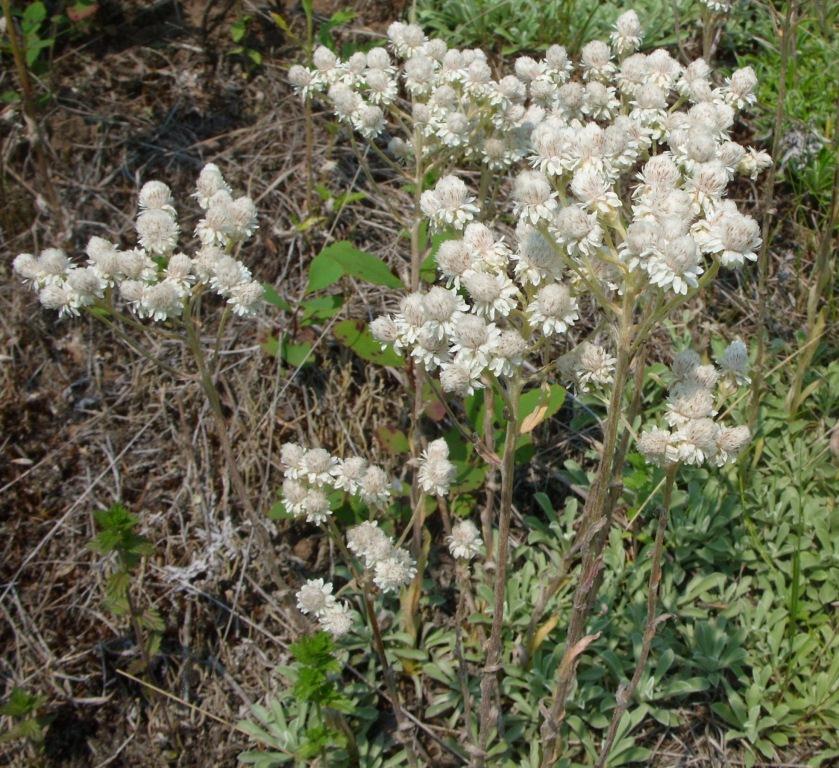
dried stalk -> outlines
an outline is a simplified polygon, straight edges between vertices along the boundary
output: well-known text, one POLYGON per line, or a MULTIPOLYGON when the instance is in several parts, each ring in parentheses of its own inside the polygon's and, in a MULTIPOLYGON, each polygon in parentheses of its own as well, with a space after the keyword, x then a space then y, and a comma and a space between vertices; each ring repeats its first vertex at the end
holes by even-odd
POLYGON ((479 752, 477 758, 477 765, 483 765, 492 725, 491 721, 492 705, 498 685, 498 674, 501 670, 503 617, 506 582, 506 570, 509 541, 515 466, 515 453, 519 427, 519 400, 522 386, 520 378, 516 376, 508 384, 505 406, 507 422, 501 472, 501 496, 500 500, 498 546, 495 569, 493 617, 485 664, 482 674, 479 725, 479 752))
POLYGON ((29 74, 9 0, 0 0, 6 24, 6 31, 21 90, 22 109, 27 136, 34 153, 39 185, 44 191, 55 216, 60 216, 60 204, 48 170, 48 165, 38 118, 37 108, 29 74))
POLYGON ((675 464, 667 470, 663 502, 659 515, 648 587, 646 621, 641 650, 631 679, 628 685, 621 685, 616 696, 616 705, 602 749, 594 768, 604 768, 615 739, 620 722, 637 687, 646 665, 658 625, 665 619, 667 615, 657 618, 655 616, 662 571, 661 563, 664 545, 664 537, 668 521, 675 478, 679 465, 675 464))
POLYGON ((604 524, 611 511, 606 504, 612 500, 610 487, 615 465, 618 425, 620 420, 623 391, 627 381, 630 362, 628 329, 631 325, 631 296, 625 296, 621 332, 617 343, 618 352, 613 387, 607 414, 602 454, 597 473, 584 509, 582 526, 584 530, 594 525, 600 528, 594 535, 590 546, 584 547, 580 576, 573 598, 572 610, 563 655, 558 668, 554 701, 542 724, 542 737, 544 745, 542 767, 546 768, 556 762, 556 755, 559 724, 564 717, 565 705, 575 677, 576 661, 582 651, 581 645, 587 617, 596 594, 595 586, 602 563, 601 553, 608 538, 608 526, 604 524))
MULTIPOLYGON (((776 172, 768 172, 765 181, 762 226, 762 243, 758 261, 758 276, 757 297, 758 313, 757 330, 758 334, 757 351, 752 380, 752 396, 749 415, 749 426, 753 429, 757 421, 760 401, 764 383, 764 372, 768 331, 767 326, 768 315, 767 294, 768 277, 770 268, 769 245, 771 240, 770 223, 774 210, 776 172)), ((793 45, 792 32, 797 10, 797 0, 789 0, 780 36, 781 42, 778 91, 774 121, 771 153, 774 163, 778 160, 784 122, 788 67, 793 45)))
POLYGON ((193 314, 193 305, 189 302, 184 313, 184 321, 187 333, 187 343, 197 366, 201 385, 208 400, 227 469, 232 485, 241 505, 252 525, 262 552, 262 557, 281 599, 286 601, 292 596, 289 588, 279 571, 276 561, 273 556, 273 546, 263 521, 253 505, 235 459, 228 432, 228 425, 224 415, 218 391, 207 366, 199 334, 193 314))

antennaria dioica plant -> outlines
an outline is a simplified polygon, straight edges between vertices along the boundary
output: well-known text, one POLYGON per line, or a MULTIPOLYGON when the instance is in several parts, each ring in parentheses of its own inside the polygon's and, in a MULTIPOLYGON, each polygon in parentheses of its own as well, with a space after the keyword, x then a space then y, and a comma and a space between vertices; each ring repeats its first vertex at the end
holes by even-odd
POLYGON ((148 181, 140 191, 136 222, 137 248, 122 250, 115 243, 98 236, 91 237, 85 249, 87 264, 76 264, 60 248, 47 248, 37 255, 22 253, 14 259, 14 271, 36 292, 43 307, 58 311, 60 318, 88 314, 105 324, 127 346, 177 378, 184 374, 148 351, 126 329, 155 333, 167 339, 179 341, 191 355, 212 414, 231 485, 254 530, 262 552, 262 560, 281 595, 288 599, 290 594, 276 564, 264 519, 258 514, 236 463, 217 386, 217 359, 207 360, 202 332, 201 306, 204 295, 215 294, 226 302, 215 337, 219 339, 230 316, 252 316, 263 302, 263 286, 252 278, 250 270, 234 256, 257 228, 257 213, 253 201, 246 195, 234 197, 219 168, 210 162, 200 172, 193 197, 204 214, 193 231, 199 244, 192 256, 177 250, 181 227, 170 188, 161 181, 148 181))
MULTIPOLYGON (((737 338, 713 366, 689 349, 674 354, 664 427, 649 425, 637 436, 647 346, 654 331, 724 270, 755 260, 761 241, 757 223, 724 195, 737 173, 755 177, 770 164, 767 154, 738 146, 729 136, 738 111, 754 101, 755 77, 748 67, 717 85, 704 58, 683 67, 664 50, 636 54, 643 32, 633 11, 620 16, 609 44, 597 40, 584 46, 576 68, 560 45, 551 46, 542 59, 518 57, 513 73, 496 78, 482 50, 450 50, 441 39, 427 40, 419 26, 395 23, 388 29, 389 46, 340 60, 324 47, 315 51, 313 69, 293 66, 288 77, 305 99, 319 98, 391 168, 399 168, 416 195, 411 244, 412 279, 423 255, 417 252, 420 216, 442 237, 433 256, 440 281, 425 291, 414 278, 396 313, 380 316, 371 325, 372 335, 422 370, 450 403, 481 390, 504 404, 504 446, 488 443, 482 455, 501 470, 501 491, 484 534, 493 581, 492 622, 480 679, 477 723, 464 723, 475 765, 483 765, 503 718, 497 691, 504 664, 502 632, 517 439, 544 419, 546 407, 523 417, 520 404, 525 387, 548 389, 557 379, 578 392, 598 395, 605 404, 600 457, 571 548, 581 561, 552 696, 543 704, 542 766, 555 765, 561 754, 559 732, 581 655, 596 638, 585 629, 602 578, 603 558, 631 439, 649 462, 665 468, 664 492, 648 593, 647 626, 635 675, 621 690, 599 763, 604 765, 624 711, 641 675, 657 625, 656 602, 670 501, 680 465, 730 463, 749 440, 749 429, 715 420, 723 401, 748 380, 746 346, 737 338), (434 187, 421 191, 422 180, 436 178, 434 187)), ((423 557, 416 532, 426 507, 419 493, 445 497, 454 476, 445 445, 430 443, 416 466, 413 484, 414 557, 423 557)), ((300 485, 311 452, 290 444, 286 496, 291 513, 304 515, 305 499, 342 476, 345 462, 300 485)), ((548 584, 531 622, 531 639, 552 588, 548 584)), ((477 527, 468 520, 470 541, 477 541, 477 527)), ((380 562, 375 553, 365 564, 374 570, 380 562)))
MULTIPOLYGON (((297 606, 335 638, 368 631, 407 761, 429 763, 419 732, 433 734, 411 710, 386 644, 385 600, 402 594, 401 624, 414 642, 428 548, 445 544, 457 564, 457 652, 464 746, 460 759, 481 767, 495 760, 505 731, 501 680, 510 661, 527 666, 536 642, 552 631, 562 640, 549 695, 541 704, 540 765, 556 765, 562 754, 562 726, 582 656, 598 637, 586 631, 603 575, 604 556, 631 444, 665 475, 648 588, 645 633, 633 676, 620 689, 598 763, 604 765, 642 673, 658 626, 657 601, 671 500, 682 465, 720 466, 734 460, 749 438, 748 428, 726 422, 725 401, 749 379, 746 346, 735 338, 713 365, 688 348, 673 353, 668 398, 660 425, 641 412, 641 392, 652 335, 724 270, 754 261, 762 240, 756 223, 725 196, 728 185, 738 173, 754 178, 770 164, 766 155, 730 140, 737 112, 754 101, 755 77, 748 67, 719 83, 702 58, 684 68, 664 50, 637 54, 643 31, 631 10, 619 18, 610 41, 585 44, 575 65, 560 45, 550 46, 543 58, 519 57, 512 73, 497 77, 481 50, 453 50, 413 25, 391 24, 388 45, 341 60, 325 46, 313 51, 313 69, 294 66, 288 77, 305 99, 322 99, 411 190, 414 206, 404 222, 410 238, 409 287, 397 310, 370 323, 374 338, 402 355, 410 367, 410 524, 392 534, 392 496, 403 488, 360 455, 338 458, 323 448, 286 443, 282 452, 284 506, 291 516, 322 527, 347 566, 330 580, 311 578, 297 592, 297 606), (562 573, 548 573, 521 646, 505 645, 503 630, 519 441, 548 417, 551 395, 561 385, 602 403, 599 456, 562 573), (446 439, 424 441, 420 421, 428 391, 441 399, 452 422, 463 430, 487 465, 486 505, 474 520, 449 514, 449 498, 456 471, 446 439), (551 597, 570 573, 576 584, 563 632, 541 623, 551 597), (484 395, 484 427, 480 434, 459 422, 461 400, 478 392, 484 395), (477 676, 463 658, 462 639, 479 637, 483 655, 477 676), (446 539, 428 543, 425 517, 439 508, 446 539), (369 519, 343 530, 336 511, 349 507, 369 519), (422 288, 423 262, 432 253, 437 283, 422 288), (488 615, 488 629, 464 621, 478 610, 488 615), (541 397, 525 409, 525 396, 535 392, 541 397), (495 440, 495 421, 503 427, 503 439, 495 440), (477 593, 489 585, 489 601, 477 593)), ((228 302, 224 316, 257 312, 264 292, 233 254, 257 225, 250 198, 233 198, 217 167, 202 170, 196 196, 205 213, 195 232, 202 245, 192 257, 176 251, 179 228, 168 186, 151 181, 141 190, 137 250, 121 251, 100 237, 90 240, 87 267, 75 266, 57 249, 17 257, 14 269, 37 289, 42 303, 66 316, 88 311, 136 348, 122 327, 162 320, 193 354, 238 498, 262 539, 263 556, 282 587, 266 535, 235 462, 200 327, 201 296, 214 291, 228 302)))

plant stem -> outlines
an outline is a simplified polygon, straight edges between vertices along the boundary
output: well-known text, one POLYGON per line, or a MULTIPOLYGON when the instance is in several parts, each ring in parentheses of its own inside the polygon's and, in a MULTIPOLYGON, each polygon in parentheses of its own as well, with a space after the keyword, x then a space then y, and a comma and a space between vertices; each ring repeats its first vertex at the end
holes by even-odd
POLYGON ((620 421, 622 396, 627 379, 630 362, 628 330, 631 324, 631 300, 629 294, 625 298, 622 326, 617 345, 618 354, 613 385, 604 433, 603 450, 597 473, 584 508, 581 533, 584 537, 593 525, 597 527, 590 545, 583 547, 580 577, 574 593, 572 610, 562 658, 557 671, 556 687, 553 704, 542 725, 543 754, 542 767, 547 768, 557 761, 558 726, 564 717, 566 703, 575 676, 576 660, 581 652, 585 623, 596 593, 595 584, 602 565, 601 553, 608 538, 607 518, 611 513, 611 509, 607 510, 607 501, 611 500, 609 486, 613 477, 618 425, 620 421))
POLYGON ((458 662, 459 678, 464 708, 464 739, 469 743, 473 742, 472 721, 472 700, 470 691, 468 670, 463 653, 462 636, 462 624, 465 617, 467 606, 467 597, 469 593, 469 586, 468 563, 458 561, 455 567, 458 592, 458 600, 455 621, 455 655, 458 662))
POLYGON ((21 90, 22 108, 27 135, 34 154, 39 184, 46 195, 55 216, 60 216, 60 204, 49 174, 47 160, 44 150, 43 138, 40 130, 37 109, 28 70, 12 12, 9 0, 0 0, 6 24, 6 30, 21 90))
POLYGON ((506 579, 506 572, 514 482, 516 445, 519 428, 519 402, 522 386, 520 378, 516 376, 508 384, 506 403, 506 417, 507 421, 501 471, 501 496, 500 500, 498 546, 495 568, 493 617, 485 665, 482 673, 481 690, 478 765, 483 765, 492 726, 491 720, 492 704, 496 694, 502 665, 502 634, 506 579))
POLYGON ((131 626, 145 666, 145 670, 147 675, 151 676, 151 659, 147 645, 139 621, 140 614, 138 611, 130 592, 130 584, 126 591, 126 600, 128 607, 131 626))
POLYGON ((197 327, 192 313, 193 309, 191 302, 187 302, 184 315, 188 346, 197 366, 201 384, 208 401, 215 422, 217 434, 232 485, 240 503, 251 523, 262 551, 262 557, 282 601, 289 601, 291 592, 280 572, 272 553, 273 547, 263 521, 252 504, 243 479, 234 456, 228 432, 228 427, 223 411, 218 391, 208 369, 197 327))
MULTIPOLYGON (((758 331, 757 352, 752 380, 752 397, 749 414, 749 425, 753 432, 757 421, 764 380, 764 371, 768 331, 767 326, 768 312, 767 299, 767 288, 770 263, 769 253, 770 233, 770 224, 774 211, 775 174, 774 169, 767 172, 764 191, 762 227, 762 243, 758 261, 758 281, 757 294, 758 316, 757 327, 758 331)), ((781 35, 781 42, 778 89, 774 121, 771 153, 773 161, 777 163, 779 158, 785 111, 788 69, 793 43, 792 37, 793 21, 797 7, 797 0, 788 0, 781 35)))
MULTIPOLYGON (((524 651, 522 663, 523 668, 528 664, 533 650, 532 646, 538 624, 542 617, 548 602, 558 591, 566 576, 572 560, 580 550, 586 548, 599 529, 590 527, 585 530, 585 536, 582 535, 584 528, 580 526, 571 546, 562 558, 556 572, 549 582, 544 586, 534 607, 523 645, 524 651)), ((615 469, 622 467, 625 460, 631 434, 631 426, 639 412, 643 393, 643 379, 645 370, 643 349, 635 360, 633 398, 627 413, 627 424, 621 436, 613 463, 615 469)), ((608 510, 613 508, 622 487, 619 482, 612 482, 610 489, 610 496, 607 506, 608 510)))
POLYGON ((668 522, 674 484, 679 465, 675 464, 667 469, 663 503, 659 514, 648 588, 646 621, 641 650, 629 685, 620 687, 616 696, 616 705, 602 749, 594 768, 604 768, 615 739, 620 722, 638 685, 647 661, 658 625, 666 616, 656 618, 656 609, 662 573, 661 563, 664 545, 664 537, 668 522))
MULTIPOLYGON (((362 600, 370 625, 373 636, 374 649, 379 659, 389 698, 400 733, 405 733, 412 730, 411 723, 406 717, 400 701, 392 668, 387 659, 385 647, 380 627, 369 592, 370 588, 368 580, 364 574, 358 572, 352 556, 348 550, 342 536, 333 519, 329 517, 328 530, 332 539, 341 553, 354 579, 360 588, 362 600)), ((417 766, 417 759, 411 744, 404 743, 410 766, 417 766)))

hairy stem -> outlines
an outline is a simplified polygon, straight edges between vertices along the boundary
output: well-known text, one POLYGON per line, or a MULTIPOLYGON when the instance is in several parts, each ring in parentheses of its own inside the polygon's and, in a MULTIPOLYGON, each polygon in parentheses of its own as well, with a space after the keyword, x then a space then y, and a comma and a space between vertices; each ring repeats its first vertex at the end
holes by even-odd
POLYGON ((667 470, 663 502, 659 515, 653 552, 651 569, 648 587, 646 620, 641 649, 632 677, 628 685, 619 687, 616 697, 616 706, 599 756, 594 768, 604 768, 615 740, 620 722, 639 683, 647 662, 655 634, 661 620, 655 617, 662 572, 661 562, 664 546, 664 538, 668 521, 675 478, 679 465, 675 464, 667 470))
POLYGON ((493 617, 485 665, 482 673, 481 690, 478 764, 483 765, 492 726, 492 705, 497 689, 502 657, 502 632, 505 595, 507 558, 511 520, 515 465, 515 453, 519 427, 519 401, 522 385, 518 376, 509 382, 505 406, 507 422, 501 472, 501 489, 497 556, 495 566, 493 617))
POLYGON ((581 525, 583 537, 589 529, 595 531, 590 544, 583 547, 581 572, 573 598, 572 610, 563 653, 557 672, 554 700, 542 726, 543 752, 542 768, 553 765, 557 760, 558 730, 565 713, 565 705, 575 677, 576 662, 581 651, 580 643, 595 595, 595 583, 602 565, 601 553, 608 538, 607 518, 612 510, 607 510, 607 503, 611 498, 609 486, 612 480, 623 392, 627 380, 630 361, 629 342, 626 331, 630 324, 630 298, 627 294, 621 333, 618 340, 618 353, 614 380, 604 432, 603 451, 596 476, 585 506, 581 525))

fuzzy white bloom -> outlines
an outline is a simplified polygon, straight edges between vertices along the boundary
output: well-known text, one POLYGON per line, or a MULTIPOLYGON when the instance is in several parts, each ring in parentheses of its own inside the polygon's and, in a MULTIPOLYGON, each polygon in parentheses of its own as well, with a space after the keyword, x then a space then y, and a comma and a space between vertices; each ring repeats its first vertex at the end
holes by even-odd
POLYGON ((518 246, 517 250, 513 253, 512 258, 515 263, 514 270, 516 279, 524 285, 528 284, 537 286, 548 280, 556 280, 561 278, 564 268, 559 254, 552 243, 538 230, 527 224, 520 223, 516 231, 518 246))
POLYGON ((158 209, 149 209, 141 212, 136 221, 136 229, 140 245, 146 250, 155 255, 167 255, 176 248, 179 232, 178 222, 168 212, 158 209))
POLYGON ((175 218, 176 214, 173 204, 173 200, 170 188, 164 182, 153 180, 144 184, 139 193, 138 204, 141 210, 155 209, 162 210, 175 218))
POLYGON ((332 594, 333 587, 332 583, 326 583, 322 578, 311 579, 301 586, 297 593, 297 607, 302 613, 307 614, 319 615, 330 606, 334 604, 335 599, 332 594))
POLYGON ((282 486, 282 499, 284 507, 289 514, 296 518, 302 517, 305 514, 304 509, 304 503, 307 497, 308 491, 307 487, 302 483, 291 477, 287 476, 284 480, 282 486))
POLYGON ((756 99, 755 89, 758 83, 754 70, 750 67, 734 70, 730 78, 726 79, 725 85, 722 89, 722 94, 726 103, 739 110, 755 103, 756 99))
POLYGON ((568 287, 558 283, 549 283, 538 290, 535 299, 527 306, 527 313, 531 323, 540 329, 545 336, 549 336, 566 332, 576 321, 579 317, 576 299, 572 296, 568 287))
POLYGON ((358 493, 360 488, 360 482, 364 475, 368 467, 367 461, 361 457, 351 457, 340 461, 332 468, 331 472, 334 477, 334 487, 339 490, 344 490, 354 495, 358 493))
POLYGON ((454 332, 455 322, 460 315, 468 310, 468 306, 464 300, 456 291, 443 288, 439 286, 433 286, 422 298, 423 317, 424 321, 421 328, 441 340, 449 336, 454 332))
POLYGON ((391 492, 390 480, 386 474, 381 468, 374 466, 369 466, 358 482, 359 484, 359 495, 364 502, 368 504, 381 504, 389 499, 391 492))
POLYGON ((462 275, 472 267, 474 259, 464 240, 457 239, 444 241, 437 250, 436 258, 437 267, 449 287, 460 288, 462 275))
POLYGON ((48 283, 39 291, 39 300, 42 306, 47 309, 58 310, 60 318, 78 315, 78 307, 76 303, 76 298, 70 286, 65 282, 59 283, 56 282, 52 283, 48 283))
POLYGON ((301 515, 305 517, 306 522, 316 525, 322 525, 332 514, 329 498, 324 491, 318 488, 309 488, 301 505, 301 515))
POLYGON ((481 545, 482 544, 480 534, 476 526, 469 520, 462 520, 453 525, 451 533, 447 538, 447 542, 450 552, 454 558, 458 559, 469 560, 480 553, 481 545))
POLYGON ((610 38, 614 49, 617 54, 621 55, 635 51, 640 45, 642 38, 642 31, 640 21, 635 11, 629 10, 620 15, 616 21, 615 28, 610 38))
POLYGON ((370 324, 370 332, 374 339, 380 343, 382 350, 395 345, 399 338, 399 327, 395 319, 390 316, 381 316, 373 320, 370 324))
POLYGON ((318 620, 322 629, 337 638, 344 635, 350 631, 354 622, 353 613, 347 603, 335 601, 325 607, 318 616, 318 620))
POLYGON ((103 238, 92 236, 88 242, 85 251, 88 256, 88 263, 108 285, 112 285, 124 275, 135 278, 140 275, 131 275, 124 269, 129 257, 120 253, 114 244, 103 238))
POLYGON ((499 334, 498 330, 494 323, 487 323, 482 317, 472 314, 462 314, 457 317, 452 330, 452 353, 456 355, 460 362, 482 369, 487 366, 492 356, 499 334))
POLYGON ((440 383, 444 391, 464 396, 473 394, 476 389, 480 389, 484 386, 480 378, 484 368, 476 360, 456 356, 449 362, 441 363, 440 383))
POLYGON ((671 391, 668 401, 665 419, 670 426, 681 427, 693 420, 711 418, 714 414, 714 402, 713 393, 696 382, 688 381, 684 383, 676 385, 671 391))
POLYGON ((298 464, 299 470, 299 477, 316 486, 332 485, 333 481, 333 473, 338 464, 338 459, 332 456, 329 452, 322 448, 313 448, 303 452, 298 464))
POLYGON ((89 267, 71 269, 67 275, 67 283, 73 298, 73 302, 76 307, 88 306, 104 295, 105 283, 96 270, 89 267))
POLYGON ((748 443, 751 437, 750 431, 748 426, 741 425, 736 427, 726 427, 719 430, 717 434, 716 443, 716 453, 714 457, 715 462, 719 467, 734 461, 748 443))
POLYGON ((621 203, 610 181, 593 167, 586 166, 574 174, 571 183, 571 191, 578 200, 588 209, 599 213, 606 214, 621 207, 621 203))
POLYGON ((679 456, 678 450, 672 439, 670 432, 656 427, 643 432, 639 437, 637 445, 638 449, 648 462, 661 466, 669 466, 676 462, 679 456))
POLYGON ((494 354, 488 367, 493 374, 499 377, 511 377, 521 368, 528 347, 527 343, 518 331, 514 329, 506 329, 501 331, 494 347, 494 354))
POLYGON ((433 190, 428 190, 421 195, 420 204, 423 213, 431 222, 433 226, 440 228, 450 226, 456 229, 462 229, 479 211, 475 201, 475 197, 470 195, 465 183, 455 176, 450 175, 444 177, 438 181, 433 190))
POLYGON ((524 171, 516 177, 513 190, 514 212, 518 217, 534 226, 538 225, 540 221, 550 221, 557 206, 556 199, 556 193, 552 191, 550 184, 543 173, 536 171, 524 171))
POLYGON ((583 75, 584 79, 608 80, 615 70, 615 66, 611 60, 611 52, 608 45, 602 41, 595 40, 585 45, 581 51, 581 63, 583 70, 583 75))
POLYGON ((717 361, 723 373, 732 377, 738 385, 748 384, 750 380, 748 373, 749 367, 748 351, 746 345, 741 339, 738 338, 731 342, 717 361))
POLYGON ((372 568, 376 562, 389 556, 393 546, 387 535, 380 529, 375 521, 367 521, 350 529, 347 533, 347 546, 350 551, 365 562, 365 567, 372 568))
POLYGON ((759 226, 755 220, 736 211, 736 207, 732 204, 723 206, 705 221, 698 222, 694 227, 694 235, 702 250, 707 253, 718 254, 722 265, 731 268, 741 266, 747 261, 756 261, 762 241, 759 226))
POLYGON ((222 174, 218 166, 212 163, 208 163, 202 169, 196 183, 196 190, 194 196, 203 210, 209 207, 210 201, 217 192, 224 191, 230 194, 230 188, 224 179, 222 174))
POLYGON ((704 271, 701 265, 699 254, 695 241, 690 235, 683 235, 674 239, 666 241, 660 248, 653 251, 645 266, 652 284, 665 289, 671 289, 676 295, 687 294, 689 288, 696 288, 698 284, 698 276, 704 271))
POLYGON ((373 567, 374 582, 384 593, 395 592, 410 583, 416 575, 416 566, 414 560, 406 550, 399 548, 393 547, 390 553, 387 557, 377 560, 373 567))
POLYGON ((582 208, 576 205, 568 205, 559 210, 553 222, 552 231, 558 243, 564 246, 569 256, 593 256, 602 245, 603 231, 597 221, 597 215, 593 213, 588 213, 582 208))
POLYGON ((456 475, 456 467, 448 459, 448 447, 444 439, 441 438, 430 443, 427 448, 423 451, 418 472, 418 481, 421 489, 426 493, 437 496, 444 496, 448 494, 450 486, 456 475))
POLYGON ((158 283, 146 287, 137 308, 138 315, 158 321, 162 321, 181 316, 183 309, 183 303, 186 293, 181 283, 170 279, 166 279, 158 283))
POLYGON ((585 393, 592 385, 604 385, 609 384, 613 381, 614 367, 617 359, 609 354, 604 347, 588 342, 584 342, 579 348, 576 356, 578 365, 577 372, 577 379, 580 390, 585 393))
POLYGON ((305 448, 294 442, 287 442, 282 445, 280 451, 280 463, 286 475, 293 478, 299 478, 304 471, 302 461, 305 454, 305 448))
POLYGON ((462 282, 472 302, 471 310, 480 316, 492 321, 501 317, 507 317, 517 305, 518 290, 512 281, 504 274, 494 274, 487 272, 477 272, 473 270, 468 270, 463 274, 462 282))

